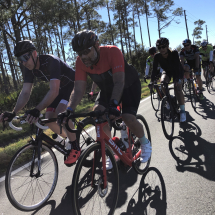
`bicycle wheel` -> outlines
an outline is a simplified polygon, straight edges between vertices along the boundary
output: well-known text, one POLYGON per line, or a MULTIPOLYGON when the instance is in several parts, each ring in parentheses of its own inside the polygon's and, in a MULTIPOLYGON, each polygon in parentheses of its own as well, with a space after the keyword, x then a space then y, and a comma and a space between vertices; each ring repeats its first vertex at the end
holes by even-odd
POLYGON ((180 137, 175 137, 169 142, 169 146, 170 152, 175 160, 178 162, 176 163, 187 164, 191 162, 192 157, 189 152, 188 143, 186 146, 185 140, 180 137))
POLYGON ((73 176, 72 185, 72 199, 74 214, 78 215, 85 214, 106 214, 110 215, 114 213, 117 202, 119 190, 119 175, 117 165, 114 157, 112 153, 110 148, 106 145, 106 154, 110 159, 114 167, 109 171, 107 171, 107 187, 103 190, 103 173, 101 153, 101 147, 100 143, 94 143, 86 148, 84 152, 81 155, 76 166, 73 176), (91 168, 86 168, 84 165, 85 161, 91 154, 95 158, 94 163, 94 170, 92 165, 91 168), (93 178, 93 173, 95 174, 93 178), (94 178, 94 181, 91 179, 94 178))
POLYGON ((157 111, 159 110, 160 102, 160 98, 157 92, 156 91, 155 87, 151 92, 151 103, 154 110, 157 111))
POLYGON ((56 186, 58 177, 58 165, 57 160, 55 155, 51 149, 45 145, 42 145, 41 158, 41 171, 40 176, 31 176, 30 171, 32 167, 32 161, 33 163, 33 174, 36 174, 38 171, 38 160, 37 151, 38 147, 30 143, 21 148, 14 156, 11 161, 9 165, 6 173, 5 186, 7 195, 9 200, 13 206, 22 211, 29 211, 37 209, 43 205, 51 196, 56 186))
MULTIPOLYGON (((150 164, 151 158, 145 163, 141 163, 140 160, 140 158, 134 161, 133 166, 133 167, 138 174, 144 174, 148 168, 150 164)), ((137 119, 141 124, 143 127, 145 136, 151 143, 151 137, 149 128, 147 123, 145 119, 142 115, 137 115, 136 117, 137 119)), ((133 158, 141 149, 141 147, 139 139, 132 133, 131 134, 131 143, 133 144, 132 147, 132 152, 133 158)))
POLYGON ((165 96, 162 101, 161 108, 161 119, 162 127, 164 134, 167 139, 171 139, 172 135, 173 137, 174 129, 174 117, 173 108, 170 102, 169 101, 168 97, 165 96))
POLYGON ((190 94, 191 104, 194 109, 196 109, 196 104, 198 101, 197 94, 197 90, 195 88, 193 81, 191 81, 190 84, 190 94))
POLYGON ((188 81, 183 84, 183 88, 182 89, 185 95, 188 95, 189 93, 189 82, 188 81))

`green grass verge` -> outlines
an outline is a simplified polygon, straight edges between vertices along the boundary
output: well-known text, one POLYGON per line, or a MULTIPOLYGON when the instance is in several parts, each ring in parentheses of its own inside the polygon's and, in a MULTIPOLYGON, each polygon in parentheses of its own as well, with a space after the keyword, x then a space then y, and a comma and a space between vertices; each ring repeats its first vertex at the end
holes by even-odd
MULTIPOLYGON (((2 125, 0 125, 0 134, 1 132, 0 138, 1 146, 3 146, 4 147, 0 147, 0 178, 6 171, 6 169, 11 159, 16 152, 23 146, 28 143, 28 141, 32 138, 28 137, 32 134, 31 129, 31 127, 27 124, 22 125, 23 129, 20 133, 9 128, 4 131, 2 131, 2 125)), ((76 112, 86 112, 91 110, 94 105, 94 103, 88 101, 87 98, 84 98, 81 103, 77 106, 76 112)), ((149 96, 150 92, 148 86, 147 88, 147 84, 141 80, 141 84, 142 88, 141 93, 141 99, 145 98, 145 97, 149 96)), ((49 129, 44 132, 49 136, 50 136, 54 133, 49 129)), ((19 124, 15 122, 15 126, 19 126, 19 124)))

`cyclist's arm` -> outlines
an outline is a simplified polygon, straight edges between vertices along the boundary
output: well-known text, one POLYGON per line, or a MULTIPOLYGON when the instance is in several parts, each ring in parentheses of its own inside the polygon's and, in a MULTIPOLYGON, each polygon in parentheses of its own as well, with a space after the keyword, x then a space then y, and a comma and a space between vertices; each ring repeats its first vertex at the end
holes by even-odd
POLYGON ((209 60, 211 64, 213 61, 213 50, 209 52, 211 53, 209 55, 210 57, 209 60))
POLYGON ((50 85, 49 83, 50 89, 43 99, 35 108, 39 110, 40 111, 44 109, 53 102, 56 97, 58 96, 59 92, 60 84, 60 80, 56 79, 54 80, 50 80, 50 85))
POLYGON ((112 93, 111 100, 114 99, 118 101, 119 102, 121 98, 123 92, 125 81, 125 73, 123 72, 117 72, 113 74, 113 78, 114 86, 112 93))
POLYGON ((14 113, 15 111, 16 115, 27 103, 30 97, 31 92, 33 84, 34 83, 24 83, 23 86, 22 90, 19 96, 16 104, 13 110, 14 113))
POLYGON ((74 111, 75 109, 80 102, 85 92, 87 83, 86 81, 78 80, 76 80, 74 86, 74 88, 70 97, 70 101, 69 102, 68 107, 71 107, 74 111))

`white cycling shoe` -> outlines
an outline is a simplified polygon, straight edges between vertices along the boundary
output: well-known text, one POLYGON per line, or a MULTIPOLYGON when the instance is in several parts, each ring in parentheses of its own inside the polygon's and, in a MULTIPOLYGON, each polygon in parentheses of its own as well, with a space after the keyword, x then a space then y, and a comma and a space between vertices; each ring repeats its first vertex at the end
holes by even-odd
POLYGON ((141 144, 141 152, 140 159, 141 163, 145 163, 146 162, 150 159, 152 150, 151 144, 149 140, 148 139, 148 143, 146 144, 141 144))
POLYGON ((180 122, 186 122, 186 112, 180 112, 180 122))
POLYGON ((113 167, 112 163, 109 157, 107 157, 106 162, 106 170, 111 170, 113 167))

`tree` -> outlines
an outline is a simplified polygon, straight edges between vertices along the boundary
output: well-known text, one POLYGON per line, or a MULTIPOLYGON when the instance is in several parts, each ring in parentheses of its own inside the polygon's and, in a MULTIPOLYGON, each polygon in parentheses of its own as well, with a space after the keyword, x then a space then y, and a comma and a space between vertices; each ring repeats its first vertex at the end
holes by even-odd
POLYGON ((194 24, 195 25, 196 25, 198 26, 194 28, 192 36, 193 36, 193 44, 200 46, 201 42, 201 40, 194 41, 196 40, 194 39, 201 39, 202 37, 201 38, 202 30, 203 30, 202 26, 205 22, 205 21, 198 19, 200 20, 195 21, 194 24))

